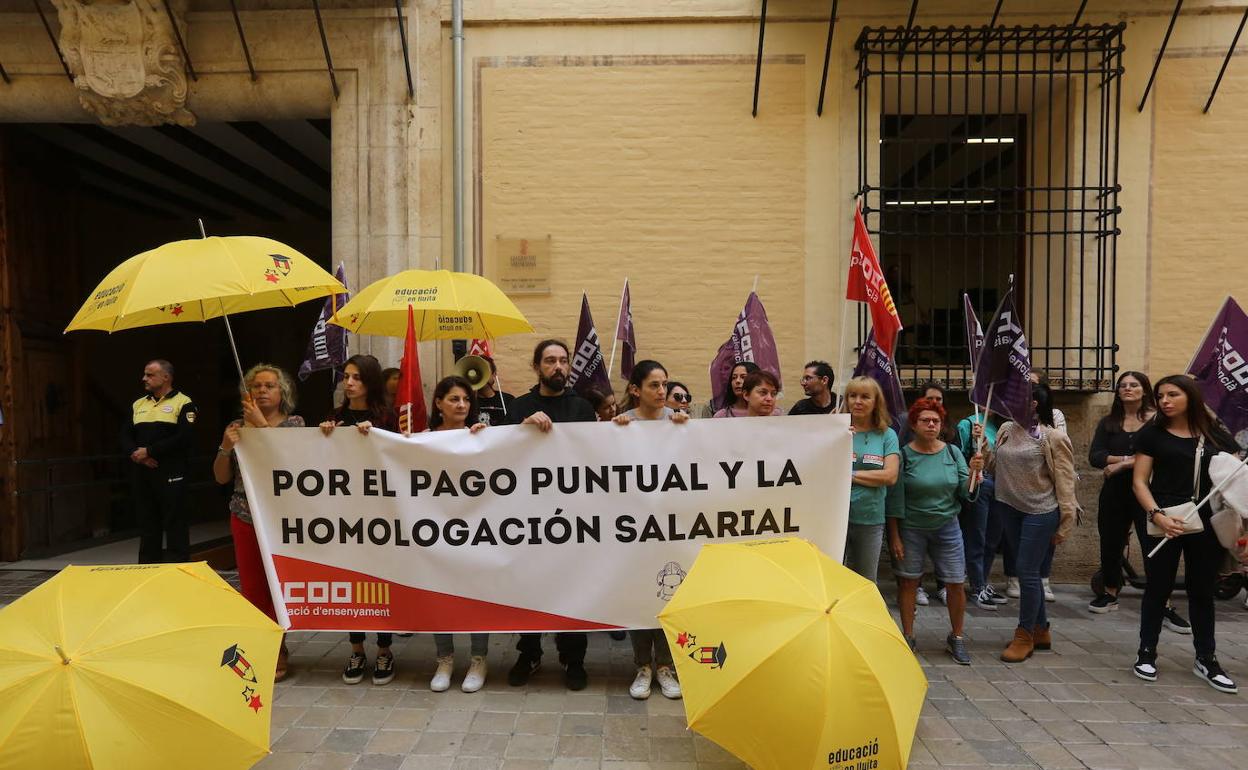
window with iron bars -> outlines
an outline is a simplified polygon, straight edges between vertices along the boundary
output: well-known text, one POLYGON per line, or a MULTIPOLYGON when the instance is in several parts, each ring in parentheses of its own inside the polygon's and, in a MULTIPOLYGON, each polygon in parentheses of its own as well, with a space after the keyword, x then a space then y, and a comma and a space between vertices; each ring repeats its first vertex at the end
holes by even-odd
MULTIPOLYGON (((856 43, 859 108, 858 185, 868 229, 877 236, 880 259, 904 326, 896 351, 899 373, 906 388, 934 378, 957 390, 969 387, 972 366, 967 348, 962 296, 967 293, 985 327, 1013 278, 1034 367, 1046 371, 1054 388, 1075 391, 1109 391, 1116 371, 1115 284, 1118 205, 1118 142, 1124 25, 1059 27, 864 28, 856 43)), ((858 315, 859 341, 867 335, 865 307, 858 315)))

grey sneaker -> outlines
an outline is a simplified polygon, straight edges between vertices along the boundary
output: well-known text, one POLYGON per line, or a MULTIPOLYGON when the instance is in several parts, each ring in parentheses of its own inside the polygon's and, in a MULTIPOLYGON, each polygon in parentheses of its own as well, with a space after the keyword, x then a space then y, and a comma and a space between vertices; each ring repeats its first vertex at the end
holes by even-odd
POLYGON ((955 662, 961 665, 971 665, 971 657, 965 645, 965 638, 961 636, 956 636, 951 633, 946 640, 946 649, 949 653, 955 662))
POLYGON ((925 589, 921 586, 919 586, 916 591, 916 605, 921 606, 928 606, 930 602, 929 597, 925 589))

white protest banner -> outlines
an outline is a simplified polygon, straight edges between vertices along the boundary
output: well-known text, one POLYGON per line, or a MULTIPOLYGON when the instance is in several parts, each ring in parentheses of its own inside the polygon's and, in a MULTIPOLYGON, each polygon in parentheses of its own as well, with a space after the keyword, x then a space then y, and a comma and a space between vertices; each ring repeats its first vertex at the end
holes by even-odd
POLYGON ((703 543, 790 535, 808 539, 833 558, 841 559, 847 526, 852 444, 847 415, 771 418, 636 422, 628 424, 563 423, 544 434, 531 425, 425 433, 406 438, 375 429, 366 436, 344 426, 325 438, 315 428, 244 429, 238 458, 280 620, 292 629, 427 632, 596 630, 657 627, 655 618, 688 571, 703 543))

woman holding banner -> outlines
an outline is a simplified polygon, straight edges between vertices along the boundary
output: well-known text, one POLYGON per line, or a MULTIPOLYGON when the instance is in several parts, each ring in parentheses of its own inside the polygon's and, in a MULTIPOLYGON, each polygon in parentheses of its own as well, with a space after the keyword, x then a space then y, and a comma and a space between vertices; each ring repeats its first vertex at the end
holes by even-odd
MULTIPOLYGON (((630 696, 639 700, 647 699, 651 695, 653 679, 657 679, 662 693, 666 698, 679 699, 682 695, 680 685, 676 677, 671 650, 665 635, 661 629, 635 629, 628 632, 632 644, 636 669, 635 677, 629 689, 630 696)), ((665 368, 655 360, 643 360, 635 364, 627 386, 627 410, 613 419, 616 424, 625 425, 637 420, 671 420, 679 424, 689 421, 689 414, 676 411, 666 405, 668 378, 665 368)))
MULTIPOLYGON (((1209 474, 1210 459, 1219 451, 1235 454, 1239 451, 1232 437, 1211 419, 1199 387, 1188 375, 1172 375, 1159 380, 1156 389, 1158 415, 1136 435, 1132 488, 1148 522, 1168 540, 1155 554, 1145 558, 1146 586, 1141 608, 1139 652, 1133 670, 1137 677, 1152 682, 1158 679, 1157 645, 1163 620, 1163 608, 1173 589, 1181 555, 1185 564, 1185 577, 1196 657, 1193 672, 1215 689, 1228 693, 1237 693, 1235 682, 1224 672, 1216 659, 1214 589, 1224 552, 1210 524, 1211 507, 1207 502, 1191 515, 1203 525, 1199 531, 1189 532, 1191 525, 1185 526, 1182 511, 1168 510, 1202 501, 1213 487, 1209 474)), ((1145 534, 1145 547, 1151 551, 1163 538, 1145 534)))
MULTIPOLYGON (((213 463, 213 475, 218 484, 233 483, 233 490, 228 504, 234 548, 242 596, 276 622, 276 615, 264 565, 234 449, 242 436, 241 427, 304 427, 304 418, 291 414, 295 406, 294 382, 281 368, 268 364, 258 364, 249 369, 240 385, 243 401, 243 418, 232 421, 226 428, 213 463)), ((283 640, 273 681, 282 681, 287 673, 288 650, 283 640)))
MULTIPOLYGON (((433 392, 433 411, 429 423, 429 431, 442 431, 468 428, 473 434, 485 428, 486 424, 480 421, 476 394, 467 380, 458 376, 449 376, 439 382, 433 392)), ((461 685, 461 690, 466 693, 476 693, 484 685, 487 673, 486 655, 488 651, 489 633, 472 633, 469 669, 461 685)), ((430 689, 435 692, 443 692, 449 689, 454 665, 454 640, 452 634, 438 633, 434 635, 437 658, 435 675, 431 678, 430 689)))
POLYGON ((1010 420, 1000 427, 995 450, 995 490, 994 513, 1001 519, 1006 537, 1014 551, 1020 587, 1019 620, 1013 639, 1000 656, 1002 661, 1012 663, 1023 662, 1037 650, 1051 650, 1051 636, 1046 614, 1042 572, 1053 546, 1062 543, 1074 525, 1077 507, 1072 443, 1064 430, 1055 428, 1051 394, 1047 386, 1037 384, 1032 387, 1032 401, 1038 424, 1030 429, 1010 420))
POLYGON ((966 599, 963 587, 966 577, 965 557, 958 519, 962 501, 968 496, 970 473, 983 469, 983 456, 976 453, 968 463, 959 451, 939 438, 947 416, 943 406, 927 399, 919 399, 909 408, 909 421, 915 432, 914 440, 901 448, 900 479, 887 499, 887 515, 890 551, 896 563, 895 574, 900 579, 899 604, 903 633, 914 650, 915 594, 922 575, 924 558, 930 554, 936 576, 947 587, 947 604, 952 629, 946 640, 946 649, 957 663, 969 666, 971 659, 962 634, 966 599))
MULTIPOLYGON (((361 354, 350 357, 343 367, 344 399, 342 405, 318 426, 327 437, 339 426, 354 426, 362 434, 367 434, 372 427, 395 432, 397 425, 395 410, 386 406, 386 392, 380 364, 374 356, 361 354)), ((394 658, 391 650, 392 634, 387 632, 377 632, 378 650, 372 676, 373 685, 387 685, 395 677, 394 658)), ((349 635, 352 652, 342 674, 343 682, 356 685, 364 679, 367 663, 364 647, 365 633, 352 631, 349 635)))
POLYGON ((900 449, 896 434, 890 426, 891 420, 882 389, 873 378, 856 376, 847 383, 845 394, 849 409, 853 434, 853 464, 848 526, 843 565, 872 582, 876 581, 885 521, 886 490, 898 481, 900 449))

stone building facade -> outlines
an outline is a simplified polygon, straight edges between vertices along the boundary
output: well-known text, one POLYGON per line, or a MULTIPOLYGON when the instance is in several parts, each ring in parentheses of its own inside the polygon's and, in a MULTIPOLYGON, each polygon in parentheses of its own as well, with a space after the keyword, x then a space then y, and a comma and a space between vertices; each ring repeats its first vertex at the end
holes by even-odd
MULTIPOLYGON (((761 11, 754 0, 466 0, 466 237, 469 269, 495 276, 502 242, 549 238, 548 291, 514 297, 541 335, 573 336, 581 292, 587 292, 603 337, 609 336, 623 279, 629 277, 640 355, 660 360, 703 401, 710 392, 705 370, 756 280, 776 335, 791 403, 803 361, 839 359, 852 200, 862 187, 857 41, 864 27, 901 27, 910 3, 839 4, 821 113, 817 115, 828 34, 828 6, 787 0, 769 2, 756 116, 751 115, 761 11)), ((449 267, 452 231, 450 2, 408 0, 402 9, 408 60, 393 6, 364 0, 327 0, 320 5, 336 83, 331 81, 314 11, 287 0, 238 0, 238 20, 224 0, 187 0, 169 5, 185 46, 184 55, 162 3, 58 1, 42 6, 74 82, 68 78, 38 14, 15 0, 0 0, 0 122, 11 123, 200 124, 217 121, 328 119, 331 129, 330 254, 354 287, 407 267, 449 267), (183 73, 188 54, 196 77, 183 73)), ((1116 146, 1116 258, 1097 286, 1112 298, 1112 328, 1099 335, 1117 366, 1161 376, 1181 369, 1225 295, 1248 299, 1248 219, 1238 214, 1248 203, 1242 179, 1248 176, 1248 63, 1233 57, 1209 112, 1201 112, 1245 8, 1223 0, 1195 0, 1184 5, 1147 101, 1137 109, 1170 20, 1170 2, 1133 0, 1113 7, 1090 4, 1078 25, 1123 25, 1116 146)), ((1081 454, 1110 398, 1105 388, 1080 381, 1058 395, 1081 454)), ((1007 29, 1072 25, 1079 3, 1004 2, 996 24, 1007 29)), ((952 0, 919 3, 913 24, 926 28, 979 28, 989 23, 992 7, 952 0)), ((532 380, 526 360, 536 336, 499 340, 499 360, 507 389, 521 391, 532 380)), ((1096 555, 1092 517, 1058 560, 1059 575, 1082 581, 1096 555)), ((449 345, 421 351, 429 382, 450 364, 449 345)), ((355 344, 391 362, 399 356, 396 342, 364 337, 355 344)), ((10 375, 0 406, 21 412, 26 395, 10 375)), ((8 331, 5 371, 21 366, 21 333, 8 331)), ((1097 477, 1085 464, 1080 498, 1094 512, 1097 477)), ((1058 118, 1081 131, 1089 119, 1067 109, 1058 118)), ((1057 293, 1060 268, 1034 283, 1057 293)), ((19 438, 8 437, 7 458, 20 457, 19 438)), ((16 556, 16 540, 5 536, 5 558, 16 556)), ((870 122, 889 109, 875 102, 870 122)))

